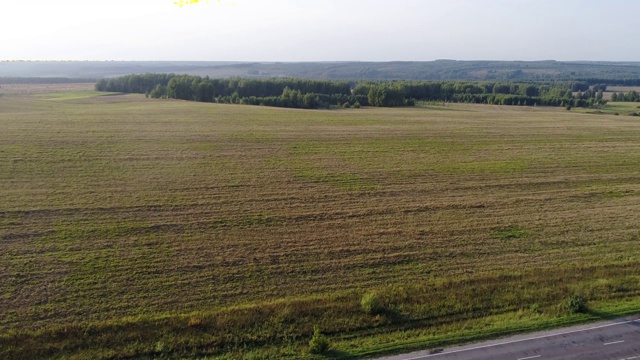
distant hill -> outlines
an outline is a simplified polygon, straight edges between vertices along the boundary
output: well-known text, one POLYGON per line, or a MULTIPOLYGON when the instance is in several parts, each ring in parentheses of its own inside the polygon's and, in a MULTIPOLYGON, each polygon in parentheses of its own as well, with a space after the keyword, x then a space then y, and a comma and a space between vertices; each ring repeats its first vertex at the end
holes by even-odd
POLYGON ((538 80, 610 79, 640 79, 640 62, 575 62, 545 61, 472 61, 437 60, 425 62, 346 62, 262 63, 238 62, 172 62, 168 61, 148 62, 122 62, 118 61, 90 62, 31 62, 0 62, 0 77, 46 77, 69 78, 108 78, 131 74, 154 73, 171 73, 207 76, 214 78, 242 77, 259 78, 290 77, 314 79, 379 80, 461 80, 472 81, 511 80, 515 81, 538 80))

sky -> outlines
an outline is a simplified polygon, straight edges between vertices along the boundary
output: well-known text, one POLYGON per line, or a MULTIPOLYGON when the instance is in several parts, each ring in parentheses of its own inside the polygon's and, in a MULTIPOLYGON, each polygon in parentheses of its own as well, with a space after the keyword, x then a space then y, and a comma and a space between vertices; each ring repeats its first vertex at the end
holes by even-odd
POLYGON ((3 15, 0 21, 0 60, 66 60, 267 61, 425 61, 440 59, 471 60, 557 60, 640 61, 640 47, 637 42, 640 34, 640 1, 633 0, 323 0, 201 0, 196 4, 181 6, 170 0, 0 0, 3 15))

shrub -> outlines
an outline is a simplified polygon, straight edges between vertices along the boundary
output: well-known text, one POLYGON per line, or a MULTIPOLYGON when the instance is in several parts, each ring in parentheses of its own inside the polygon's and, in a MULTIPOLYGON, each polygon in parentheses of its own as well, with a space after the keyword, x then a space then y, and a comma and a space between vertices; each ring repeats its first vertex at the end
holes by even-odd
POLYGON ((566 110, 570 111, 572 109, 571 105, 567 105, 566 108, 566 110))
POLYGON ((346 102, 342 104, 342 107, 345 108, 351 108, 351 106, 349 102, 346 102))
POLYGON ((353 106, 353 108, 357 108, 357 109, 361 108, 361 104, 357 101, 356 101, 353 106))
POLYGON ((372 315, 381 313, 384 309, 381 299, 377 292, 373 291, 368 293, 367 293, 362 297, 361 302, 361 306, 364 312, 372 315))
POLYGON ((310 353, 315 354, 322 354, 329 350, 330 343, 327 337, 323 335, 320 331, 319 326, 315 325, 314 328, 314 333, 309 343, 309 349, 310 353))
POLYGON ((588 310, 586 297, 585 299, 582 295, 577 294, 572 296, 565 300, 564 304, 564 308, 568 313, 572 314, 581 313, 586 313, 588 310))

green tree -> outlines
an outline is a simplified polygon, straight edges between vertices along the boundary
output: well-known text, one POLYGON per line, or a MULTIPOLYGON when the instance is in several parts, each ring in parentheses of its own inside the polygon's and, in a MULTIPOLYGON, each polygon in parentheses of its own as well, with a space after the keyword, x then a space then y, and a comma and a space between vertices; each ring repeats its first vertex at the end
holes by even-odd
POLYGON ((179 76, 173 78, 168 82, 167 89, 167 97, 172 98, 186 100, 194 100, 192 82, 192 76, 179 76))
POLYGON ((368 94, 368 100, 369 104, 373 106, 384 107, 391 107, 400 106, 404 105, 404 90, 397 86, 376 85, 371 87, 368 94))
POLYGON ((508 94, 511 92, 511 88, 510 85, 506 84, 496 84, 492 89, 494 94, 508 94))
POLYGON ((529 85, 522 88, 521 89, 521 94, 525 96, 534 97, 538 96, 539 95, 539 91, 538 87, 531 85, 529 85))
POLYGON ((159 84, 149 93, 149 97, 154 98, 165 98, 166 96, 166 87, 159 84))

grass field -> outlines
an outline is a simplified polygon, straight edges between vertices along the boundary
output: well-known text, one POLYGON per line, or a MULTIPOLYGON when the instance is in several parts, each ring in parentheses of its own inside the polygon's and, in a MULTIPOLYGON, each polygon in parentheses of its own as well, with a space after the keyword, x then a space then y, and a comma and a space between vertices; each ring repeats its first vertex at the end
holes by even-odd
POLYGON ((0 93, 8 95, 46 94, 57 95, 62 93, 75 92, 87 92, 95 89, 95 83, 69 83, 67 84, 0 84, 0 93))
POLYGON ((640 311, 640 119, 631 116, 593 115, 563 109, 459 105, 394 109, 300 110, 148 99, 137 95, 96 96, 88 91, 38 95, 17 92, 0 98, 0 358, 237 358, 256 359, 309 357, 306 346, 317 323, 334 345, 330 356, 347 358, 422 347, 436 347, 457 342, 640 311), (569 315, 558 306, 576 292, 590 300, 591 313, 569 315), (376 290, 384 310, 370 316, 360 309, 361 296, 376 290))
POLYGON ((633 116, 637 118, 635 119, 640 119, 637 117, 640 112, 640 103, 636 102, 609 102, 605 105, 601 105, 596 108, 574 108, 570 111, 574 111, 594 115, 610 115, 629 116, 633 116))

